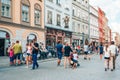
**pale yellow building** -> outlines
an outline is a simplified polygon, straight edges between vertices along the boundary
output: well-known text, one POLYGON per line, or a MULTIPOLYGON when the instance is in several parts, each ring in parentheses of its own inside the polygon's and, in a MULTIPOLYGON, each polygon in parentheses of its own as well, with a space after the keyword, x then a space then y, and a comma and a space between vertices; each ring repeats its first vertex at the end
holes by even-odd
POLYGON ((25 50, 25 47, 26 43, 31 41, 32 39, 37 38, 37 42, 41 42, 45 44, 45 36, 44 32, 45 34, 44 21, 44 0, 0 0, 0 9, 1 7, 0 12, 0 50, 3 50, 0 53, 1 56, 6 55, 6 52, 7 48, 10 44, 11 43, 17 41, 15 40, 19 40, 22 46, 23 46, 23 50, 25 50))

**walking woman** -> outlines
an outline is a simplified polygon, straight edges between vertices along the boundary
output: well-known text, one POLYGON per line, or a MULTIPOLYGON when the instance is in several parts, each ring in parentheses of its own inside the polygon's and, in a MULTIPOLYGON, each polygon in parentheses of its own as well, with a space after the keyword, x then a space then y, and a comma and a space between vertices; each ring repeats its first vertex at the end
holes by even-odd
POLYGON ((27 51, 26 53, 27 53, 26 59, 27 69, 29 66, 29 62, 32 63, 32 47, 31 43, 27 43, 26 47, 27 51))
POLYGON ((90 60, 92 52, 92 44, 89 44, 88 47, 88 59, 90 60))
POLYGON ((88 42, 85 42, 84 48, 84 52, 85 56, 84 54, 84 60, 87 60, 88 56, 88 42))
POLYGON ((70 65, 70 52, 72 52, 72 50, 70 46, 69 46, 67 42, 64 48, 64 57, 65 55, 64 59, 65 57, 64 62, 64 68, 66 68, 66 67, 67 59, 70 65))
POLYGON ((105 66, 105 70, 106 72, 108 68, 109 70, 109 65, 110 55, 109 50, 109 46, 106 42, 106 44, 104 48, 104 57, 105 61, 104 62, 105 66))

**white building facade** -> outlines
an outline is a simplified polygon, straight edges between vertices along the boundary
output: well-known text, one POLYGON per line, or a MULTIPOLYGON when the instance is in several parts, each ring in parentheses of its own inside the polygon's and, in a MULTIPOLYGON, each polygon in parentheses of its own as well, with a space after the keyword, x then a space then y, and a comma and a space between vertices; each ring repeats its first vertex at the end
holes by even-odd
POLYGON ((67 41, 67 42, 71 43, 72 35, 71 37, 72 33, 71 20, 72 16, 71 18, 72 14, 71 6, 72 4, 72 0, 45 0, 45 19, 46 35, 46 45, 50 45, 54 47, 55 47, 57 41, 61 41, 63 43, 67 41))
POLYGON ((96 9, 92 6, 90 6, 90 42, 99 42, 99 33, 98 20, 98 13, 97 9, 96 9))
POLYGON ((72 28, 73 32, 72 37, 72 41, 75 46, 85 44, 83 43, 87 40, 88 42, 89 38, 89 0, 72 0, 72 28))

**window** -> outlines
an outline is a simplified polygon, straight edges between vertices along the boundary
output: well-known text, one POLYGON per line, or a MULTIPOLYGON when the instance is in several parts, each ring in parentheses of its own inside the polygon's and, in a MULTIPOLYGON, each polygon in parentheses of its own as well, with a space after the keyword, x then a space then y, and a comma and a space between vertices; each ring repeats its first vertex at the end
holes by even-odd
POLYGON ((80 32, 80 24, 78 24, 78 32, 80 32))
POLYGON ((75 22, 72 22, 72 30, 75 31, 75 22))
POLYGON ((56 0, 56 4, 60 6, 61 6, 60 1, 61 0, 56 0))
POLYGON ((29 22, 29 7, 25 5, 22 5, 22 21, 29 22))
POLYGON ((75 16, 75 9, 72 10, 72 15, 75 16))
POLYGON ((34 17, 35 22, 34 20, 35 24, 36 24, 40 25, 41 23, 41 6, 40 8, 39 4, 35 4, 35 8, 34 17))
POLYGON ((78 8, 77 17, 81 18, 80 17, 80 10, 78 8))
POLYGON ((65 28, 69 28, 69 17, 67 16, 66 15, 64 19, 65 27, 65 28))
POLYGON ((35 24, 40 24, 40 11, 39 10, 35 10, 35 24))
POLYGON ((57 15, 57 26, 60 26, 61 24, 61 20, 60 22, 61 17, 58 13, 57 15))
POLYGON ((2 16, 7 17, 11 17, 11 0, 1 0, 2 7, 1 8, 2 16))
POLYGON ((83 24, 82 31, 83 33, 84 31, 84 26, 83 24))
POLYGON ((52 24, 52 12, 50 11, 48 11, 47 16, 47 22, 48 24, 52 24))

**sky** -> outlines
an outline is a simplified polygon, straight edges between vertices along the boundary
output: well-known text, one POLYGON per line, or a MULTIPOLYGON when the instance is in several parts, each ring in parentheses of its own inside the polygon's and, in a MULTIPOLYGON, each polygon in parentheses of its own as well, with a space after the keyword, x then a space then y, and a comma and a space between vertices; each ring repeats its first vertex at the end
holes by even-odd
POLYGON ((105 12, 106 16, 108 19, 108 25, 112 30, 112 32, 119 32, 120 34, 120 0, 90 0, 90 3, 92 6, 99 7, 105 12))

